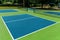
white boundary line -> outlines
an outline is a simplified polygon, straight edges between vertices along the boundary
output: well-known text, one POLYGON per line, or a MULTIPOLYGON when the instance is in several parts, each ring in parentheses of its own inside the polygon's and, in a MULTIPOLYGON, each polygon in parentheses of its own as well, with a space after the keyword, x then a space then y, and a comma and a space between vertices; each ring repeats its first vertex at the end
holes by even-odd
MULTIPOLYGON (((17 38, 18 39, 16 40, 21 39, 32 34, 42 30, 47 29, 47 28, 52 26, 56 24, 57 24, 57 22, 53 24, 44 28, 38 30, 33 32, 21 37, 17 38)), ((59 23, 59 22, 58 21, 58 23, 59 23)))
POLYGON ((13 40, 14 40, 14 39, 7 26, 4 21, 2 17, 1 18, 7 29, 7 30, 9 33, 12 39, 13 40))

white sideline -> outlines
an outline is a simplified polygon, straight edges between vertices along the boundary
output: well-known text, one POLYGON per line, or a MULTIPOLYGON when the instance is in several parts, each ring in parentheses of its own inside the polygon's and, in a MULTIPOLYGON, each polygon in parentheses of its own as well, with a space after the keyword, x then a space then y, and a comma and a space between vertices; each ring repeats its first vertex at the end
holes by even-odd
POLYGON ((48 28, 49 27, 50 27, 57 24, 58 23, 60 23, 60 22, 57 22, 53 24, 44 28, 38 30, 28 34, 21 37, 17 38, 18 39, 16 40, 21 39, 27 36, 40 31, 48 28))
POLYGON ((6 27, 6 28, 10 35, 12 39, 13 40, 14 40, 14 39, 10 31, 9 30, 2 17, 1 18, 3 22, 6 27))

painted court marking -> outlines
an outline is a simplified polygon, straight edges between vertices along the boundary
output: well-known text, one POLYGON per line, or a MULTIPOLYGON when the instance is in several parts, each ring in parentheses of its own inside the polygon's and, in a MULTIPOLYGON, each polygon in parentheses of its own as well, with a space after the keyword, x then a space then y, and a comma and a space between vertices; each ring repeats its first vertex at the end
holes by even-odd
POLYGON ((5 26, 7 29, 7 30, 9 33, 12 39, 13 40, 14 40, 14 38, 11 33, 5 22, 1 16, 1 18, 2 20, 5 25, 5 26))
POLYGON ((27 18, 15 20, 5 22, 7 23, 14 22, 21 21, 28 20, 36 17, 29 17, 27 18))
POLYGON ((51 25, 41 29, 35 31, 24 36, 18 38, 15 40, 21 39, 30 35, 36 33, 40 31, 48 28, 57 24, 58 23, 60 23, 60 22, 58 22, 56 23, 51 25))

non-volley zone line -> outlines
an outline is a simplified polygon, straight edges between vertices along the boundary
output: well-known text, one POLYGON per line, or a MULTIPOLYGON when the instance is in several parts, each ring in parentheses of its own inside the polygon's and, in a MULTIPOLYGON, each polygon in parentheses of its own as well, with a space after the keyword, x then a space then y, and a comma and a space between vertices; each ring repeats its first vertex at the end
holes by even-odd
POLYGON ((20 19, 8 21, 6 23, 14 22, 21 21, 30 20, 28 19, 36 18, 34 17, 27 17, 29 18, 20 19))

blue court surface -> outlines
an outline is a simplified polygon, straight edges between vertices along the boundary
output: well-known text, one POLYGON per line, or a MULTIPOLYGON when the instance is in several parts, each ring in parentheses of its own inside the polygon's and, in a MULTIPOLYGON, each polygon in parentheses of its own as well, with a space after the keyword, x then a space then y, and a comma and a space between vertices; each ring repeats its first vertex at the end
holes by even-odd
POLYGON ((23 36, 33 32, 40 29, 44 28, 50 25, 55 23, 55 22, 41 18, 36 17, 31 15, 25 14, 20 14, 22 15, 9 16, 4 16, 2 17, 4 20, 6 24, 8 29, 9 29, 11 33, 14 38, 15 39, 23 36))
POLYGON ((12 12, 17 12, 17 10, 9 9, 5 9, 7 10, 0 10, 0 13, 12 12))
POLYGON ((60 16, 60 12, 46 12, 46 14, 51 14, 60 16))

